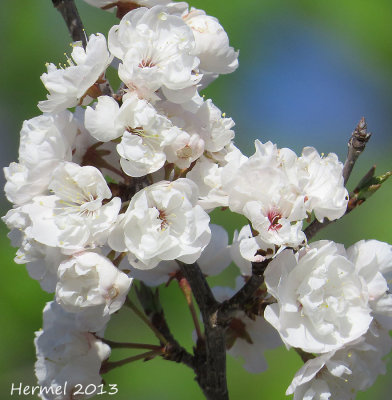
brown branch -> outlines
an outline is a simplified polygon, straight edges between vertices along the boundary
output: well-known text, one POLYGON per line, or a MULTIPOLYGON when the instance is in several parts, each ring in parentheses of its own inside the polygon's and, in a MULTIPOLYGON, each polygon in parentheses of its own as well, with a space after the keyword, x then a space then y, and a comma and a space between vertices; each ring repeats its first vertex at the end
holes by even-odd
POLYGON ((86 47, 87 43, 86 35, 84 29, 83 24, 80 17, 76 6, 73 0, 52 0, 53 5, 61 14, 67 26, 72 39, 74 42, 81 41, 84 48, 86 47))
POLYGON ((208 400, 228 400, 228 392, 226 378, 226 352, 225 327, 214 322, 214 316, 219 305, 214 296, 204 276, 197 263, 191 264, 187 264, 177 261, 180 266, 181 271, 189 283, 202 315, 205 331, 204 340, 198 340, 195 355, 195 370, 198 382, 208 400))
POLYGON ((138 287, 135 286, 136 293, 140 303, 142 305, 144 312, 156 331, 159 332, 162 338, 161 343, 164 347, 164 352, 163 357, 168 360, 183 364, 195 370, 195 364, 194 357, 183 348, 177 341, 172 334, 168 325, 161 305, 159 299, 159 293, 157 289, 154 294, 151 288, 140 282, 138 287))
POLYGON ((344 184, 346 184, 351 174, 353 168, 358 158, 365 149, 367 143, 371 137, 371 133, 367 133, 367 125, 364 117, 363 116, 355 129, 350 138, 348 144, 348 151, 347 158, 344 165, 343 172, 344 184))
POLYGON ((321 229, 322 229, 328 226, 332 221, 326 219, 325 218, 323 222, 321 222, 316 219, 315 218, 307 227, 304 231, 306 237, 309 242, 321 229))
POLYGON ((228 300, 224 301, 220 306, 214 316, 216 324, 226 326, 235 312, 239 310, 243 310, 245 305, 250 301, 258 289, 264 282, 264 272, 268 265, 272 260, 272 258, 268 258, 261 262, 252 262, 252 275, 242 288, 228 300))

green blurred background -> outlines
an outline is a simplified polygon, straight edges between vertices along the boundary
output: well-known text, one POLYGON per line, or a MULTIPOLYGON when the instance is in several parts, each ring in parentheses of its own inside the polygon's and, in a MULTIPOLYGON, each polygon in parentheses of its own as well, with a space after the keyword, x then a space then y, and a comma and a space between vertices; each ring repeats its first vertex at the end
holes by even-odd
MULTIPOLYGON (((237 144, 246 154, 251 154, 255 138, 276 142, 281 147, 291 147, 299 153, 305 145, 315 146, 321 153, 336 152, 341 160, 345 159, 347 139, 360 117, 365 116, 373 136, 366 152, 360 160, 350 181, 350 189, 375 162, 380 173, 391 168, 392 84, 392 6, 391 0, 241 0, 195 0, 190 4, 218 18, 229 34, 232 45, 240 50, 240 68, 233 75, 220 77, 204 94, 236 121, 237 144)), ((52 8, 50 0, 1 0, 0 5, 1 76, 0 115, 1 144, 0 155, 2 167, 17 159, 18 137, 22 122, 39 114, 36 104, 47 95, 38 77, 45 71, 44 62, 64 62, 64 52, 69 52, 70 39, 60 15, 52 8)), ((41 327, 41 312, 44 305, 52 296, 42 292, 37 282, 30 279, 24 267, 13 263, 15 249, 10 247, 5 226, 0 224, 0 240, 2 277, 0 283, 0 399, 10 399, 11 382, 35 385, 33 333, 41 327)), ((147 362, 137 362, 109 373, 105 378, 106 382, 118 384, 119 394, 110 397, 120 400, 175 399, 186 398, 190 400, 203 398, 190 370, 183 366, 157 359, 147 362)), ((284 392, 301 363, 297 355, 282 348, 266 353, 271 369, 260 375, 249 375, 236 360, 228 358, 228 379, 231 399, 285 399, 284 392)), ((327 228, 318 238, 329 238, 349 245, 363 238, 392 242, 391 221, 392 184, 388 182, 382 190, 352 214, 327 228)), ((172 330, 180 342, 191 349, 192 322, 177 287, 173 284, 161 294, 172 330)), ((113 340, 154 342, 153 336, 125 309, 113 317, 106 335, 113 340)), ((116 21, 114 15, 89 6, 81 0, 76 0, 88 33, 106 32, 116 21)), ((359 399, 383 400, 391 397, 391 361, 389 369, 366 394, 358 394, 359 399)), ((243 219, 236 217, 227 219, 227 213, 214 212, 213 220, 224 225, 232 235, 234 229, 242 227, 243 219)), ((219 278, 211 279, 212 284, 233 285, 236 271, 233 266, 219 278)), ((3 216, 10 206, 2 196, 0 207, 3 216)), ((114 359, 120 359, 133 353, 113 351, 114 359)))

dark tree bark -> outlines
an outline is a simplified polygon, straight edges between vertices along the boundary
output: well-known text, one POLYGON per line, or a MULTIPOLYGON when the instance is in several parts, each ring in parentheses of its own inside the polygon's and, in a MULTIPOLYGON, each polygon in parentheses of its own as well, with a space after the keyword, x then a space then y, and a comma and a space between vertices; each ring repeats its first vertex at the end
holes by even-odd
POLYGON ((87 41, 85 31, 82 22, 75 4, 73 0, 52 0, 53 5, 61 14, 68 28, 70 34, 73 41, 81 41, 84 48, 86 47, 87 41))

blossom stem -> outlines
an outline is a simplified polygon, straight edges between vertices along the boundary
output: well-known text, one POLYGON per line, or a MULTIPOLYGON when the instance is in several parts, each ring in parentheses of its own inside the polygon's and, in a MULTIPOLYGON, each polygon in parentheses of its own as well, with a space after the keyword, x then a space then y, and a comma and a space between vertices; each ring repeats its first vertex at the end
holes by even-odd
POLYGON ((121 342, 117 342, 106 339, 101 339, 102 341, 107 344, 112 348, 121 348, 140 349, 144 349, 157 351, 162 350, 162 347, 157 345, 147 344, 141 343, 121 342))
POLYGON ((314 354, 308 353, 299 348, 294 348, 297 353, 301 358, 304 363, 305 363, 310 360, 315 358, 314 354))
POLYGON ((196 331, 197 337, 199 339, 201 339, 203 335, 202 334, 200 325, 199 321, 194 305, 192 298, 192 291, 187 280, 184 278, 182 278, 178 280, 178 282, 179 286, 185 297, 190 311, 196 331))
POLYGON ((129 357, 118 361, 108 362, 107 362, 102 365, 100 373, 104 374, 110 371, 115 368, 120 367, 126 364, 143 359, 146 361, 153 358, 158 355, 162 354, 162 349, 158 349, 160 350, 154 350, 150 351, 134 356, 129 357))
POLYGON ((153 331, 155 335, 162 344, 166 345, 168 342, 166 339, 152 323, 146 315, 136 307, 136 305, 127 297, 126 302, 125 300, 125 305, 129 307, 145 324, 153 331))
POLYGON ((86 48, 87 42, 85 31, 80 17, 76 6, 73 0, 52 0, 53 5, 61 14, 68 28, 70 34, 74 42, 81 41, 84 48, 86 48))
POLYGON ((117 267, 119 266, 122 260, 123 260, 127 253, 125 252, 121 252, 123 253, 120 253, 118 257, 113 260, 113 264, 117 267))

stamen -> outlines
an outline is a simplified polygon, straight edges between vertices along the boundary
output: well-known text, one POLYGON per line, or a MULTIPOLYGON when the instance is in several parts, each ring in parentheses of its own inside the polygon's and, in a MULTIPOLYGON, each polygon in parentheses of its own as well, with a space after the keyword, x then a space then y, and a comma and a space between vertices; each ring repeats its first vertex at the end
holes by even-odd
POLYGON ((141 68, 151 68, 157 65, 152 61, 151 57, 146 59, 144 59, 139 63, 138 67, 141 68))
POLYGON ((270 222, 270 227, 269 225, 268 232, 269 230, 273 230, 276 231, 283 227, 282 226, 279 222, 280 218, 282 218, 282 216, 278 211, 273 209, 269 211, 267 216, 270 222))
POLYGON ((169 224, 165 210, 158 210, 159 212, 159 219, 162 220, 161 225, 161 230, 165 230, 169 224))

